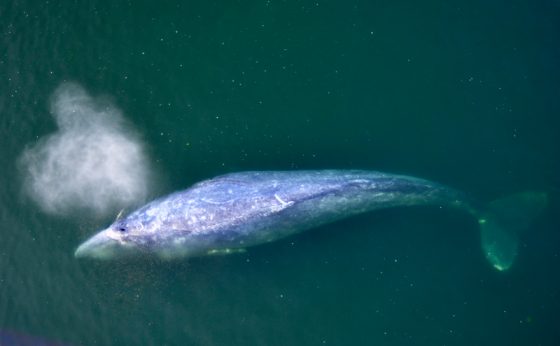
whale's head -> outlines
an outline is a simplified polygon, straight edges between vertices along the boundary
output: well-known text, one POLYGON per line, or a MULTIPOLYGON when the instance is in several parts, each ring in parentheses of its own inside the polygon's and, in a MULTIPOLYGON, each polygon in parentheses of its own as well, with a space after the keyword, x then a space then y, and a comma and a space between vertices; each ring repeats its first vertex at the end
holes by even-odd
POLYGON ((149 240, 144 229, 143 224, 137 221, 125 219, 116 221, 106 229, 102 230, 81 244, 75 251, 75 257, 102 259, 112 259, 137 256, 143 253, 149 240))

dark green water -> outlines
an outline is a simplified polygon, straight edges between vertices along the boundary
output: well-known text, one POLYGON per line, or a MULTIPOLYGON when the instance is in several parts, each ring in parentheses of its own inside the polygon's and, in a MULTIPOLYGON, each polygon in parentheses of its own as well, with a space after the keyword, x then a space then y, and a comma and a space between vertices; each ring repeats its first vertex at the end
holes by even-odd
POLYGON ((560 134, 560 4, 556 1, 393 2, 389 1, 212 1, 124 3, 102 2, 13 1, 0 3, 0 283, 0 329, 78 345, 559 345, 560 239, 558 216, 560 134), (158 177, 152 194, 170 192, 218 174, 239 170, 355 168, 404 173, 438 181, 468 192, 484 200, 530 188, 551 193, 550 207, 524 235, 517 263, 506 273, 495 272, 485 261, 480 248, 476 222, 463 214, 431 208, 398 209, 363 215, 237 255, 163 263, 157 261, 100 263, 76 260, 72 254, 79 243, 112 220, 113 216, 95 217, 84 212, 59 217, 44 212, 23 193, 25 172, 16 164, 25 148, 57 129, 48 107, 53 91, 65 81, 77 82, 93 95, 109 97, 139 133, 158 177))

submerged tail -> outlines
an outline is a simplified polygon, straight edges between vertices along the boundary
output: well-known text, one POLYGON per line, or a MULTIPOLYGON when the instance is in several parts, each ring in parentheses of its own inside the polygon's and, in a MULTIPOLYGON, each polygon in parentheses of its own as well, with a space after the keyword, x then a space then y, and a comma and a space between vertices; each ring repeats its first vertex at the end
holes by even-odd
POLYGON ((485 212, 479 218, 479 222, 481 233, 481 239, 482 247, 488 261, 499 271, 504 271, 510 268, 514 261, 517 254, 520 233, 529 227, 533 219, 539 215, 546 206, 548 199, 546 193, 532 191, 511 195, 491 202, 485 212))

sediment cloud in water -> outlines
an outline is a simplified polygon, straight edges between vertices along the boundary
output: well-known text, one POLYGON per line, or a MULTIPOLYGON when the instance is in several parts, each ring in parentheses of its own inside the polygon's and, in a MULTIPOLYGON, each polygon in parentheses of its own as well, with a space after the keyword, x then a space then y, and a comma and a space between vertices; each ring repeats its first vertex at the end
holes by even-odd
POLYGON ((120 110, 108 102, 91 97, 80 85, 72 83, 63 83, 54 93, 52 97, 51 112, 59 129, 56 132, 39 140, 36 144, 26 149, 21 156, 19 163, 24 172, 24 190, 45 212, 62 215, 67 215, 76 211, 87 211, 99 216, 116 213, 120 209, 144 201, 149 193, 152 173, 144 148, 139 136, 125 120, 120 110))

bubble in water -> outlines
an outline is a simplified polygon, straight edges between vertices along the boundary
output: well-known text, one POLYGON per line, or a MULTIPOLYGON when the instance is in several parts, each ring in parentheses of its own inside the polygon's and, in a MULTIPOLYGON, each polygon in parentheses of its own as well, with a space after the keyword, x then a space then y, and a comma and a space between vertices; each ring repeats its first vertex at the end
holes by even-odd
POLYGON ((22 153, 19 164, 24 171, 24 190, 45 212, 62 215, 66 215, 79 210, 91 212, 97 216, 104 216, 125 207, 144 201, 149 193, 152 173, 144 148, 139 136, 125 120, 121 112, 110 103, 92 97, 80 86, 74 83, 63 83, 53 94, 51 112, 59 129, 54 133, 40 140, 22 153))

